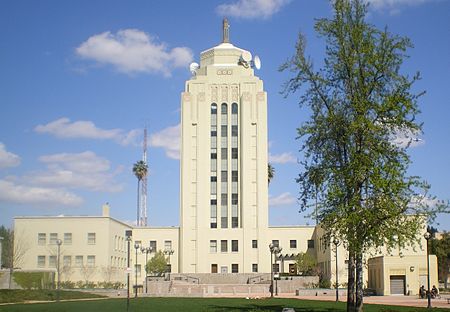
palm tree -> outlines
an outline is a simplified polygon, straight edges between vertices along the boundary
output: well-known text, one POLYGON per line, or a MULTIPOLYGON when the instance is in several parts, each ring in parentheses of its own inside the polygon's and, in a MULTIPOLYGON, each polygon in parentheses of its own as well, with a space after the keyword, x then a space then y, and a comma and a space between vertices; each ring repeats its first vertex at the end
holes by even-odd
POLYGON ((273 166, 269 163, 268 164, 268 181, 269 185, 274 176, 275 172, 275 170, 273 166))
POLYGON ((140 183, 145 176, 146 176, 148 171, 148 167, 146 163, 143 160, 139 160, 141 161, 136 162, 133 167, 133 172, 135 176, 136 176, 138 180, 137 195, 137 221, 136 225, 139 226, 139 217, 140 189, 140 183))

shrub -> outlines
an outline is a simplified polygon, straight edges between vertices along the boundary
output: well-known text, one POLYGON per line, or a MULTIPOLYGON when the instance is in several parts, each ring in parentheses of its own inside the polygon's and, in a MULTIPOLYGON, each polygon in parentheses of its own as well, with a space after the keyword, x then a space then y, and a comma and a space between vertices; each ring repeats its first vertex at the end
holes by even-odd
POLYGON ((331 288, 331 281, 328 279, 321 279, 319 282, 319 288, 331 288))
POLYGON ((22 288, 27 290, 32 289, 50 289, 54 287, 53 278, 53 274, 49 272, 21 272, 17 271, 13 273, 14 281, 22 288))
POLYGON ((74 289, 75 287, 75 282, 69 281, 64 281, 60 282, 60 287, 64 289, 74 289))

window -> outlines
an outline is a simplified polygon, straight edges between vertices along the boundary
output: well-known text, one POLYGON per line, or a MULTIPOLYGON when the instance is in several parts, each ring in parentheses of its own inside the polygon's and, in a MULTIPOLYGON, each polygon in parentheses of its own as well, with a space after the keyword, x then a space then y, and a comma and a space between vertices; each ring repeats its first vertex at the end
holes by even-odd
POLYGON ((221 252, 227 252, 228 250, 227 240, 221 240, 221 252))
POLYGON ((295 240, 290 240, 290 248, 293 249, 297 248, 297 241, 295 240))
POLYGON ((274 263, 273 266, 273 272, 275 273, 279 273, 279 263, 274 263))
POLYGON ((232 114, 237 114, 238 112, 238 105, 235 103, 233 103, 232 106, 232 114))
POLYGON ((211 114, 213 115, 217 115, 217 106, 214 102, 211 106, 211 114))
POLYGON ((38 233, 38 245, 45 245, 46 243, 46 233, 38 233))
POLYGON ((55 256, 49 256, 49 267, 52 268, 56 268, 57 257, 55 256))
POLYGON ((222 171, 221 174, 221 182, 228 182, 228 172, 226 171, 222 171))
POLYGON ((256 240, 252 240, 252 248, 258 248, 258 241, 256 240))
POLYGON ((253 273, 257 273, 258 271, 258 265, 259 264, 256 263, 252 264, 252 271, 253 273))
POLYGON ((227 206, 228 200, 227 193, 222 193, 221 196, 221 205, 223 206, 227 206))
POLYGON ((237 170, 233 170, 232 173, 232 182, 238 182, 238 172, 237 170))
POLYGON ((217 251, 217 240, 210 240, 210 252, 212 253, 216 253, 217 251))
POLYGON ((218 273, 218 265, 216 264, 211 264, 211 273, 218 273))
POLYGON ((232 240, 232 252, 238 252, 238 240, 232 240))
POLYGON ((232 159, 237 159, 238 157, 238 148, 232 148, 232 159))
POLYGON ((75 266, 78 267, 82 267, 83 265, 83 256, 79 255, 77 256, 75 256, 75 266))
POLYGON ((49 243, 52 244, 56 244, 58 238, 58 234, 56 233, 50 233, 49 243))
POLYGON ((72 243, 72 233, 64 233, 64 244, 67 245, 71 245, 72 243))
POLYGON ((210 194, 214 195, 217 194, 217 176, 211 176, 210 178, 211 182, 210 189, 210 194))
POLYGON ((217 228, 217 200, 215 199, 211 199, 210 204, 211 202, 210 210, 211 208, 210 214, 211 212, 210 223, 210 227, 213 228, 217 228))
POLYGON ((89 245, 93 245, 96 244, 96 233, 88 233, 87 236, 87 240, 89 245))
POLYGON ((221 148, 221 159, 223 160, 227 159, 227 148, 221 148))
POLYGON ((233 194, 232 195, 232 205, 237 205, 238 203, 238 195, 239 194, 235 193, 233 194))
POLYGON ((72 257, 70 256, 64 256, 63 259, 63 267, 71 267, 72 263, 72 257))
POLYGON ((217 153, 213 152, 211 154, 211 159, 217 159, 217 153))
POLYGON ((164 242, 164 246, 165 250, 171 250, 172 248, 172 241, 170 240, 165 240, 164 242))
POLYGON ((37 265, 40 269, 41 268, 45 267, 45 256, 41 256, 43 255, 37 257, 37 265))
POLYGON ((279 240, 272 240, 272 243, 274 247, 279 247, 279 240))
POLYGON ((221 128, 221 137, 226 137, 228 136, 227 131, 227 125, 222 125, 221 128))
POLYGON ((310 248, 314 248, 314 240, 308 240, 307 243, 307 247, 310 248))
POLYGON ((227 113, 227 104, 225 103, 224 102, 221 106, 221 111, 222 115, 226 115, 227 113))
POLYGON ((232 273, 239 273, 238 264, 232 264, 232 271, 231 269, 232 273))
POLYGON ((87 266, 90 267, 95 267, 95 255, 88 255, 87 258, 87 266))
POLYGON ((232 137, 237 137, 238 135, 238 126, 236 125, 232 125, 231 132, 232 130, 232 137))
POLYGON ((151 252, 156 253, 157 251, 157 241, 153 240, 149 242, 149 247, 150 245, 151 252))

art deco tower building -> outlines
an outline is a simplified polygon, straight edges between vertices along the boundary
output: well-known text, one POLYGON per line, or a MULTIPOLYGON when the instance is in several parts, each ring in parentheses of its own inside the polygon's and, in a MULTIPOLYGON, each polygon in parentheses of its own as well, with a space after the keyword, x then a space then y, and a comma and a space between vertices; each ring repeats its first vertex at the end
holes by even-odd
POLYGON ((180 249, 180 272, 185 273, 210 272, 229 273, 267 272, 271 269, 265 236, 268 228, 267 132, 267 96, 263 89, 263 83, 254 73, 254 68, 260 66, 258 57, 252 57, 250 52, 239 48, 230 43, 228 22, 225 18, 223 25, 223 41, 219 45, 202 52, 200 56, 200 64, 191 64, 192 77, 186 83, 181 102, 182 141, 181 146, 180 249))

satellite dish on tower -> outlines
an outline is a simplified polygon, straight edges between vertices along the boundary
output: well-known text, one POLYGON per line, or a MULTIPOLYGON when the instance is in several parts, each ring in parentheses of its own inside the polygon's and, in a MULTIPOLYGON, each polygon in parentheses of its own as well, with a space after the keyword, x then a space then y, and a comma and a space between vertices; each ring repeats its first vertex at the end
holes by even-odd
POLYGON ((253 67, 259 70, 261 67, 261 61, 259 57, 260 56, 255 55, 255 56, 252 62, 252 67, 253 67))
POLYGON ((250 52, 248 51, 244 51, 241 56, 241 60, 247 63, 248 63, 252 60, 252 56, 250 52))
POLYGON ((199 68, 200 67, 198 63, 194 62, 190 64, 189 68, 192 75, 196 75, 197 71, 199 68))

